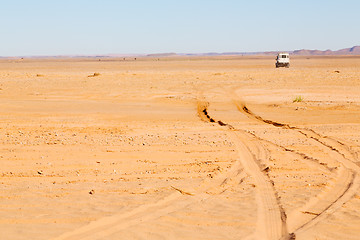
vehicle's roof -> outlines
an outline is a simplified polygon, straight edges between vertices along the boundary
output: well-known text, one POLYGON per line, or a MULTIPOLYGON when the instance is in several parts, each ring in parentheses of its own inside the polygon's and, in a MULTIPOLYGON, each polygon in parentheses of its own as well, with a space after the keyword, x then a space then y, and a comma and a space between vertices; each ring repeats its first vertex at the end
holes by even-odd
POLYGON ((289 53, 279 53, 279 55, 289 55, 289 53))

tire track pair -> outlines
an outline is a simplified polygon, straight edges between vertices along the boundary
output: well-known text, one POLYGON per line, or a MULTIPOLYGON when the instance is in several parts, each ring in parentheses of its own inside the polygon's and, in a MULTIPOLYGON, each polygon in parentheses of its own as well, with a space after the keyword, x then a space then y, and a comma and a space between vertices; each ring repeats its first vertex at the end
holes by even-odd
POLYGON ((247 238, 266 239, 294 239, 294 235, 288 233, 286 221, 287 216, 280 202, 279 196, 274 187, 274 184, 261 167, 260 161, 268 157, 267 151, 257 139, 242 131, 236 129, 232 126, 219 120, 216 120, 209 115, 208 107, 209 103, 202 101, 198 101, 198 116, 204 121, 212 123, 216 123, 223 127, 226 127, 228 132, 231 134, 232 142, 235 144, 239 158, 244 169, 254 180, 256 186, 258 211, 258 220, 255 233, 247 238))
POLYGON ((288 223, 289 231, 293 234, 299 233, 311 227, 334 212, 355 195, 360 185, 360 178, 359 180, 360 168, 353 162, 357 161, 355 153, 351 152, 350 148, 345 144, 337 140, 319 134, 314 131, 315 130, 296 127, 262 118, 261 116, 255 114, 244 104, 238 101, 234 101, 239 110, 255 120, 278 127, 293 130, 314 141, 324 149, 333 155, 335 160, 341 164, 338 170, 338 175, 331 187, 321 193, 315 198, 311 199, 307 204, 289 214, 288 219, 288 223))

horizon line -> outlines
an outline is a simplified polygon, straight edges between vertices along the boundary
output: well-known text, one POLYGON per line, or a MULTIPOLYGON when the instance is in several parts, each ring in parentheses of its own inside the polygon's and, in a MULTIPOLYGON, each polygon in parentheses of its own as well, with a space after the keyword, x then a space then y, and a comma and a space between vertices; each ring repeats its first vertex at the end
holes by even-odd
MULTIPOLYGON (((146 53, 118 53, 96 54, 56 54, 24 55, 0 56, 0 58, 52 58, 69 57, 74 58, 79 57, 99 57, 97 58, 105 57, 109 58, 113 57, 117 58, 118 57, 154 57, 179 56, 210 56, 233 55, 266 55, 278 53, 283 52, 287 52, 291 53, 305 51, 324 53, 328 52, 335 53, 341 51, 353 49, 360 46, 360 45, 356 45, 348 48, 344 48, 336 50, 326 49, 328 50, 308 49, 284 50, 255 51, 241 52, 237 51, 217 52, 213 51, 207 52, 190 52, 186 53, 182 52, 168 52, 146 53)), ((360 55, 359 53, 355 55, 360 55)))

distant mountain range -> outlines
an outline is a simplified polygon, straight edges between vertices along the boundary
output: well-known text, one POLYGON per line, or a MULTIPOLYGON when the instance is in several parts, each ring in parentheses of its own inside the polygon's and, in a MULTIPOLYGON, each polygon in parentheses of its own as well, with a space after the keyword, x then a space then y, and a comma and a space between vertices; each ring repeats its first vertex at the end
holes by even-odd
POLYGON ((307 49, 297 50, 293 51, 292 54, 297 55, 360 55, 360 46, 354 46, 354 47, 342 49, 336 51, 328 50, 323 51, 317 50, 305 50, 307 49))
POLYGON ((305 49, 290 51, 278 51, 256 52, 232 52, 216 53, 210 52, 212 53, 191 54, 179 54, 177 55, 198 56, 211 56, 232 55, 275 55, 280 52, 287 52, 293 55, 303 55, 307 56, 316 55, 322 56, 329 55, 360 55, 360 46, 354 46, 354 47, 337 50, 336 51, 328 50, 323 51, 319 50, 311 50, 305 49))
MULTIPOLYGON (((243 56, 260 55, 276 55, 280 52, 287 52, 292 55, 313 56, 323 56, 346 55, 360 55, 360 46, 354 46, 354 47, 337 50, 336 51, 328 50, 323 51, 321 50, 311 50, 305 49, 290 51, 278 51, 256 52, 229 52, 219 53, 215 52, 203 53, 166 53, 144 54, 113 54, 91 55, 64 55, 50 56, 52 55, 46 56, 16 56, 15 58, 22 57, 31 58, 124 58, 124 60, 128 58, 136 59, 136 57, 165 57, 188 56, 216 56, 235 55, 240 56, 245 55, 243 56)), ((15 57, 0 57, 1 58, 13 58, 15 57)))

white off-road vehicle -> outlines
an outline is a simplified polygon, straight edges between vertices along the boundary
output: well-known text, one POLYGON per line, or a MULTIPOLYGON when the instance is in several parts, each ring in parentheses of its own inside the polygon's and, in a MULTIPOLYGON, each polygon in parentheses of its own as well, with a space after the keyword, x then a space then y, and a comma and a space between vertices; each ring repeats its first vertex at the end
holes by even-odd
POLYGON ((283 67, 289 68, 290 66, 290 62, 289 53, 279 53, 277 56, 276 61, 276 65, 275 63, 276 68, 283 67))

